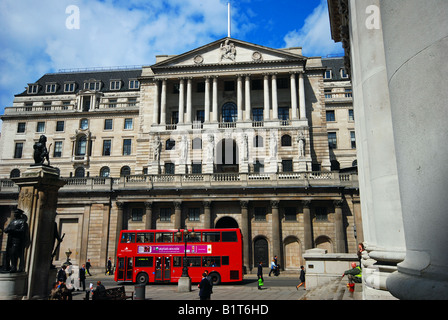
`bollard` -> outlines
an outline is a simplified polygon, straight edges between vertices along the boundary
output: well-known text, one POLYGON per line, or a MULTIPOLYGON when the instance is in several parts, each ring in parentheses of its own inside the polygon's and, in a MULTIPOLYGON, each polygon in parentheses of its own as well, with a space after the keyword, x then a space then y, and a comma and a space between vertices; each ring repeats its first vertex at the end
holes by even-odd
POLYGON ((139 284, 141 285, 136 285, 135 288, 134 300, 145 300, 145 292, 146 286, 143 284, 139 284))

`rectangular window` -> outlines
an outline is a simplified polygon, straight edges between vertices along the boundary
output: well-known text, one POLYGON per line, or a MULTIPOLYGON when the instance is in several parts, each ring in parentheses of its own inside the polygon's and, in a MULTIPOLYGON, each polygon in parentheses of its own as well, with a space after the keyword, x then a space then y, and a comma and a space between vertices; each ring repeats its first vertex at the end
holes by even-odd
POLYGON ((63 121, 57 121, 56 126, 56 131, 59 132, 63 132, 64 130, 65 122, 63 121))
POLYGON ((117 106, 117 101, 119 100, 115 99, 110 99, 108 100, 109 102, 108 107, 111 108, 116 108, 117 106))
POLYGON ((160 221, 166 222, 170 222, 171 220, 171 208, 160 208, 160 221))
POLYGON ((64 92, 74 92, 75 87, 75 83, 65 83, 64 86, 64 92))
POLYGON ((289 160, 282 160, 282 171, 285 172, 293 172, 293 161, 288 159, 289 160))
POLYGON ((21 142, 19 142, 15 144, 14 157, 15 158, 17 159, 22 158, 23 148, 23 143, 21 142))
POLYGON ((189 208, 188 213, 188 217, 189 221, 200 221, 200 209, 198 208, 189 208))
POLYGON ((263 121, 263 108, 253 108, 252 111, 252 117, 253 121, 263 121))
POLYGON ((117 80, 113 80, 111 81, 110 82, 110 90, 120 90, 121 86, 121 81, 117 80))
POLYGON ((202 172, 202 164, 200 163, 193 163, 192 166, 192 173, 195 174, 201 174, 202 172))
POLYGON ((355 135, 355 131, 351 131, 350 133, 351 139, 351 147, 352 149, 356 149, 356 142, 355 135))
POLYGON ((327 207, 316 207, 315 210, 316 221, 328 221, 327 207))
POLYGON ((17 133, 24 133, 26 129, 26 123, 24 122, 20 122, 19 124, 18 122, 17 133))
POLYGON ((294 207, 286 207, 285 210, 285 221, 295 221, 297 220, 296 215, 296 208, 294 207))
POLYGON ((45 122, 38 122, 37 125, 36 132, 41 133, 45 132, 45 122))
POLYGON ((174 163, 165 163, 165 174, 175 174, 175 167, 174 163))
POLYGON ((132 130, 133 128, 133 119, 131 118, 126 118, 124 121, 124 129, 127 130, 132 130))
POLYGON ((55 141, 54 148, 54 152, 53 157, 57 158, 58 157, 62 157, 62 141, 55 141))
POLYGON ((129 107, 134 106, 136 106, 137 100, 137 98, 128 98, 128 105, 129 107))
POLYGON ((157 232, 156 235, 156 242, 163 243, 172 243, 173 241, 173 233, 171 232, 157 232))
POLYGON ((324 79, 331 79, 332 77, 332 71, 330 70, 326 70, 324 74, 324 79))
POLYGON ((137 243, 153 243, 154 241, 154 233, 152 232, 145 232, 143 233, 137 233, 137 243))
POLYGON ((278 114, 279 120, 289 120, 289 107, 279 107, 278 110, 278 114))
POLYGON ((221 257, 217 256, 206 256, 202 257, 202 266, 205 267, 220 267, 221 265, 221 257))
POLYGON ((110 156, 111 154, 111 140, 103 140, 103 150, 102 155, 105 156, 110 156))
POLYGON ((255 207, 254 209, 254 213, 255 221, 266 221, 266 208, 264 207, 255 207))
POLYGON ((57 85, 55 84, 47 84, 46 87, 46 93, 55 93, 56 91, 56 89, 57 85))
POLYGON ((336 132, 329 132, 328 134, 328 138, 329 148, 332 149, 336 149, 337 147, 337 141, 336 132))
POLYGON ((129 83, 129 89, 139 89, 139 81, 137 80, 130 80, 129 83))
POLYGON ((104 124, 104 130, 112 130, 113 128, 113 119, 105 119, 104 124))
POLYGON ((28 88, 28 94, 36 94, 38 92, 38 88, 39 88, 37 84, 32 84, 34 85, 29 85, 28 88))
POLYGON ((349 121, 354 121, 354 111, 353 109, 349 109, 348 111, 349 121))
POLYGON ((222 242, 237 242, 237 233, 234 231, 223 231, 222 234, 222 242))
POLYGON ((326 113, 326 121, 330 122, 334 122, 335 120, 335 114, 334 110, 327 110, 326 113))
POLYGON ((220 242, 220 232, 203 232, 202 235, 202 241, 205 242, 220 242))
POLYGON ((143 208, 132 208, 131 214, 132 218, 132 221, 143 221, 143 208))
POLYGON ((135 257, 135 267, 153 267, 153 257, 135 257))
POLYGON ((131 155, 132 140, 130 139, 124 139, 123 142, 123 155, 131 155))

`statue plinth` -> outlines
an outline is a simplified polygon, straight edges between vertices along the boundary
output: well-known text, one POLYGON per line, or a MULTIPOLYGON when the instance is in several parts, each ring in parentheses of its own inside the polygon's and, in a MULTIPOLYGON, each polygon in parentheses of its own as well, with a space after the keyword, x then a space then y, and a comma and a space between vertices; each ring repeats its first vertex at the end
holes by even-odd
POLYGON ((30 245, 25 251, 25 271, 28 275, 26 298, 31 299, 47 299, 50 289, 48 286, 52 256, 52 252, 55 242, 55 222, 58 194, 58 190, 66 183, 60 178, 58 169, 47 165, 32 165, 20 177, 11 179, 20 187, 18 202, 18 206, 28 218, 30 245))

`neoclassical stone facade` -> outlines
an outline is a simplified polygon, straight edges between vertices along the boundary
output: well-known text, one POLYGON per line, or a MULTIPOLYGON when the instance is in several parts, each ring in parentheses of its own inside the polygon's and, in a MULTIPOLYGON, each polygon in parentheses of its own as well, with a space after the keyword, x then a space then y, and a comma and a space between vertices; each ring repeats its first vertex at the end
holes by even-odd
POLYGON ((0 202, 2 225, 9 219, 12 208, 17 204, 17 190, 8 178, 20 174, 30 164, 32 143, 43 133, 51 145, 51 164, 59 168, 66 184, 59 192, 57 223, 61 234, 66 233, 56 262, 65 260, 64 252, 70 248, 74 263, 82 263, 89 258, 95 267, 103 267, 109 257, 114 255, 119 230, 153 228, 161 229, 231 227, 241 227, 244 239, 244 265, 248 273, 261 260, 267 267, 274 254, 278 256, 282 269, 297 270, 304 261, 302 255, 307 248, 319 247, 331 252, 356 252, 357 243, 363 240, 356 165, 356 145, 354 141, 354 119, 351 98, 350 79, 346 78, 342 59, 307 58, 301 55, 301 48, 273 49, 230 38, 224 38, 177 56, 158 56, 155 64, 132 70, 80 71, 45 75, 35 83, 30 83, 26 91, 16 96, 13 107, 6 108, 3 116, 0 202))

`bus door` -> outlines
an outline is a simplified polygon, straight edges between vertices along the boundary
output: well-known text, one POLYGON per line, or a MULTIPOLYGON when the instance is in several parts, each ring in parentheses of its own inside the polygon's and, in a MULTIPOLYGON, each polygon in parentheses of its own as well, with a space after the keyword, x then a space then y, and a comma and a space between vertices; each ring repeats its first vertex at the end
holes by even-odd
POLYGON ((118 260, 117 277, 117 281, 132 281, 133 269, 133 258, 131 257, 119 257, 118 260))
POLYGON ((155 273, 155 281, 170 281, 171 277, 171 257, 167 256, 158 256, 157 258, 156 256, 155 273))

